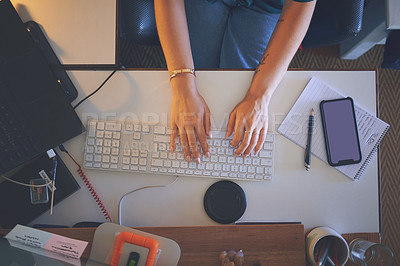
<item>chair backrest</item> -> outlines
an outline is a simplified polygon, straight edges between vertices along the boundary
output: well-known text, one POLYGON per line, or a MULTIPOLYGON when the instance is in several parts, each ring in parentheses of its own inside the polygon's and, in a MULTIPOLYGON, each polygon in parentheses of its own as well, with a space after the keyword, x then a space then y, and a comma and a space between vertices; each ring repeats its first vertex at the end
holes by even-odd
POLYGON ((302 46, 306 48, 310 48, 331 45, 337 44, 349 38, 357 35, 361 31, 362 25, 362 20, 364 5, 364 0, 317 0, 315 9, 309 28, 303 41, 302 46))
POLYGON ((158 36, 157 29, 155 21, 154 6, 154 0, 119 0, 118 7, 118 27, 119 37, 127 40, 135 44, 140 45, 158 45, 160 44, 158 36))

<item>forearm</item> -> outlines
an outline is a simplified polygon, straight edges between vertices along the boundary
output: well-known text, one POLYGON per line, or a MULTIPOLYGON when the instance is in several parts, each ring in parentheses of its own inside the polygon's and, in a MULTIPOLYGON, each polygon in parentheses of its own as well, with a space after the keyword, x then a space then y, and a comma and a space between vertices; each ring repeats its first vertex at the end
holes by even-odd
POLYGON ((163 49, 169 72, 177 69, 194 68, 191 50, 186 17, 184 4, 184 0, 154 0, 155 8, 155 15, 159 38, 163 49))
POLYGON ((274 91, 285 74, 290 62, 298 49, 307 31, 315 5, 315 1, 302 3, 289 0, 286 0, 282 12, 262 58, 256 70, 250 87, 248 93, 256 97, 261 97, 268 102, 271 98, 274 91))

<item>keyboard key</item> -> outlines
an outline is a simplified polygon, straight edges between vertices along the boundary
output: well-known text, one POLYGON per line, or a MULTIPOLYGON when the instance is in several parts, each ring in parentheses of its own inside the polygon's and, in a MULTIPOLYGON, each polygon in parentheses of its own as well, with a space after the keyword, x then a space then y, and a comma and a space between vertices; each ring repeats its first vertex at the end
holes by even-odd
POLYGON ((104 134, 104 138, 111 139, 112 137, 112 132, 108 131, 105 131, 104 134))
MULTIPOLYGON (((139 164, 139 159, 137 157, 133 157, 130 159, 130 163, 133 165, 135 165, 139 164)), ((155 165, 158 166, 163 166, 161 165, 155 165)))
POLYGON ((164 135, 166 132, 166 127, 164 126, 154 126, 154 134, 159 134, 164 135))
MULTIPOLYGON (((173 166, 172 163, 172 161, 168 160, 164 160, 163 163, 164 163, 164 167, 168 167, 168 168, 172 166, 173 166)), ((178 163, 178 168, 179 166, 179 161, 178 163)))
POLYGON ((273 142, 274 140, 274 135, 272 134, 267 134, 266 136, 266 140, 264 141, 269 142, 273 142))
POLYGON ((99 138, 103 138, 104 136, 104 131, 97 131, 96 133, 96 137, 99 138))
POLYGON ((236 157, 235 161, 237 165, 238 164, 243 164, 244 159, 242 158, 244 157, 236 157))
POLYGON ((133 124, 125 124, 125 130, 130 132, 133 131, 133 124))
POLYGON ((185 174, 189 175, 193 175, 194 171, 192 170, 185 170, 185 174))
POLYGON ((104 155, 102 159, 102 162, 105 163, 109 163, 110 161, 110 156, 108 155, 104 155))
POLYGON ((151 132, 150 131, 150 126, 148 125, 142 125, 142 132, 147 133, 151 132))
POLYGON ((163 166, 163 161, 160 159, 152 159, 151 161, 151 165, 154 166, 159 166, 159 167, 163 166))
POLYGON ((266 151, 262 150, 259 152, 259 156, 262 158, 272 158, 272 152, 270 151, 266 151))
POLYGON ((223 156, 220 156, 219 159, 219 161, 217 162, 222 163, 226 163, 227 161, 227 157, 223 156))
POLYGON ((270 159, 261 159, 261 165, 266 166, 272 166, 272 160, 270 159))
POLYGON ((105 123, 103 122, 97 122, 97 130, 104 130, 105 128, 105 123))
POLYGON ((95 145, 95 139, 93 138, 88 138, 87 143, 89 145, 95 145))
POLYGON ((120 139, 121 137, 121 136, 120 132, 113 132, 113 139, 120 139))
POLYGON ((116 156, 111 156, 111 161, 110 159, 111 163, 116 164, 118 163, 118 157, 116 156))
POLYGON ((87 146, 86 151, 88 153, 94 153, 94 147, 92 146, 87 146))
POLYGON ((112 147, 119 147, 120 143, 120 141, 118 140, 112 140, 112 147))
POLYGON ((112 142, 111 141, 110 139, 105 139, 104 142, 104 146, 107 147, 111 147, 112 142))
POLYGON ((119 153, 119 149, 117 148, 112 148, 111 150, 111 154, 114 155, 118 155, 119 153))
POLYGON ((123 161, 122 159, 123 164, 129 164, 130 162, 130 158, 128 157, 123 157, 123 161))
POLYGON ((263 149, 268 150, 272 150, 273 148, 273 144, 269 142, 265 142, 263 146, 263 149))
POLYGON ((96 133, 96 122, 92 121, 90 123, 89 121, 88 132, 88 137, 95 137, 96 133))
POLYGON ((170 141, 170 137, 166 135, 154 135, 153 140, 155 142, 159 142, 168 143, 169 145, 170 141))

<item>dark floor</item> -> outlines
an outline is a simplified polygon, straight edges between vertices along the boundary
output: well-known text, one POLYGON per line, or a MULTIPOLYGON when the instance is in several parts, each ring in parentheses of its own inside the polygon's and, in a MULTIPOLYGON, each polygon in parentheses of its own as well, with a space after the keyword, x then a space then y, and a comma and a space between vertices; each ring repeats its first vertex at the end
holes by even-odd
MULTIPOLYGON (((347 70, 374 69, 378 69, 379 93, 379 117, 390 124, 391 128, 380 149, 381 177, 382 228, 382 242, 390 247, 395 254, 396 261, 394 265, 400 265, 400 195, 400 127, 400 70, 382 69, 380 67, 383 58, 384 46, 378 45, 356 60, 341 60, 339 57, 339 48, 336 46, 298 51, 291 63, 289 68, 312 70, 320 69, 332 70, 343 69, 347 70)), ((164 57, 160 47, 131 46, 130 43, 120 42, 121 59, 121 63, 127 67, 138 68, 165 68, 166 66, 164 57)))

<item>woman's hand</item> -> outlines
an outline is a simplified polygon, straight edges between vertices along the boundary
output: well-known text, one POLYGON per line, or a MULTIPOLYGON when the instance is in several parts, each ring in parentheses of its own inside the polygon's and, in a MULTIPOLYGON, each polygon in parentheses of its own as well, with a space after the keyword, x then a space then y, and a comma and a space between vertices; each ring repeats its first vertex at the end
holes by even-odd
POLYGON ((202 96, 198 92, 195 85, 194 78, 191 74, 182 74, 175 77, 171 80, 172 92, 171 119, 171 134, 170 151, 174 153, 176 146, 176 139, 179 134, 186 160, 190 162, 192 158, 191 154, 193 154, 193 159, 198 163, 200 163, 200 150, 197 142, 197 138, 204 153, 208 158, 210 156, 207 141, 207 136, 211 137, 211 133, 210 112, 208 107, 202 96))
POLYGON ((236 156, 243 155, 244 158, 249 155, 254 149, 254 153, 257 154, 261 148, 265 140, 268 128, 268 108, 269 100, 268 100, 261 96, 255 96, 248 93, 247 94, 244 99, 238 103, 230 115, 225 138, 227 138, 235 131, 231 144, 233 147, 237 147, 235 154, 236 156))

